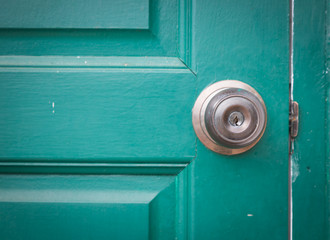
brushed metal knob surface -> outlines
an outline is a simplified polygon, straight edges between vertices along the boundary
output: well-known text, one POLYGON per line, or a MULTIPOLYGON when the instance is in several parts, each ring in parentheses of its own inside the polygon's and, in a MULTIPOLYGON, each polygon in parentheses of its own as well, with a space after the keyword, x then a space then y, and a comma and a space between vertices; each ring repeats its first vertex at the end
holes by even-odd
POLYGON ((239 154, 248 150, 254 146, 261 138, 265 130, 267 122, 267 114, 264 102, 260 95, 250 86, 240 81, 234 80, 224 80, 213 84, 202 91, 195 103, 192 114, 193 126, 197 136, 206 147, 215 152, 227 155, 239 154))

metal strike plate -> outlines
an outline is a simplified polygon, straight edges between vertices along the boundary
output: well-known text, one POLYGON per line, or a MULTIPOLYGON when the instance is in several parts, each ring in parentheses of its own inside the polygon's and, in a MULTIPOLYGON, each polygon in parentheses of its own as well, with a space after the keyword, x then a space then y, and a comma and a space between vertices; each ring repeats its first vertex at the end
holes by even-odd
POLYGON ((203 90, 197 99, 194 106, 192 116, 193 126, 197 136, 204 145, 211 150, 221 154, 230 155, 242 153, 253 147, 260 139, 265 131, 267 120, 267 114, 264 102, 259 94, 250 86, 242 82, 235 80, 226 80, 215 83, 203 90))
POLYGON ((296 138, 298 134, 299 120, 299 106, 298 102, 294 101, 291 102, 290 111, 290 115, 289 119, 290 127, 290 134, 291 138, 296 138))

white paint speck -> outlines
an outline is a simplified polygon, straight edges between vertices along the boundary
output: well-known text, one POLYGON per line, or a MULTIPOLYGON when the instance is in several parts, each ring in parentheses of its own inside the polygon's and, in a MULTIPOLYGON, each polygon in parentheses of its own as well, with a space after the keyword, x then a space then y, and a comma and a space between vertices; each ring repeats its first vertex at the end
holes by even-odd
POLYGON ((80 57, 81 56, 77 56, 78 60, 80 57))
POLYGON ((252 217, 254 215, 252 214, 247 214, 248 217, 252 217))
POLYGON ((53 108, 52 112, 54 115, 55 111, 55 102, 52 102, 52 110, 53 108))
POLYGON ((87 64, 87 61, 84 61, 85 64, 87 64))

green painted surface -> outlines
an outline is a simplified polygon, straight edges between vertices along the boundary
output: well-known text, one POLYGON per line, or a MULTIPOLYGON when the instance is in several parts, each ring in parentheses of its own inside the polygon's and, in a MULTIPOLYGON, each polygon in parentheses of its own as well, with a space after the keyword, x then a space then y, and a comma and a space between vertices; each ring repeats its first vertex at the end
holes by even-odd
POLYGON ((148 29, 149 25, 149 0, 114 0, 110 1, 104 0, 86 0, 82 1, 74 0, 71 1, 61 0, 54 1, 50 0, 32 0, 28 1, 22 0, 12 0, 10 1, 2 0, 0 11, 0 28, 61 28, 96 28, 100 29, 104 28, 117 29, 148 29))
POLYGON ((1 203, 0 208, 0 212, 2 220, 0 226, 2 239, 6 240, 19 239, 113 239, 148 239, 148 223, 149 217, 147 204, 110 204, 102 203, 98 204, 74 203, 13 203, 1 203))
MULTIPOLYGON (((188 59, 190 55, 186 52, 185 36, 187 27, 186 10, 181 10, 185 2, 167 1, 142 1, 149 4, 149 10, 137 13, 132 13, 132 5, 115 13, 120 17, 100 15, 104 24, 103 28, 122 28, 117 30, 91 29, 98 20, 87 23, 67 20, 75 15, 64 15, 63 19, 37 23, 30 11, 25 14, 32 22, 24 22, 24 28, 0 28, 0 108, 2 113, 0 119, 0 172, 5 174, 0 177, 0 239, 166 239, 187 239, 187 165, 195 156, 195 138, 191 124, 191 109, 194 103, 195 89, 195 75, 182 60, 188 59), (129 14, 139 14, 135 21, 129 20, 129 14), (37 25, 39 29, 26 29, 37 25), (145 30, 135 30, 131 28, 145 28, 145 30), (149 19, 146 27, 144 19, 149 19)), ((55 13, 49 10, 37 17, 48 17, 55 13)), ((124 4, 130 1, 120 1, 124 4)))
POLYGON ((38 68, 42 67, 49 68, 60 68, 64 67, 71 68, 124 68, 128 69, 135 68, 166 69, 186 69, 186 67, 180 59, 176 57, 125 57, 119 56, 113 57, 109 56, 105 57, 83 56, 69 56, 65 57, 61 56, 0 56, 0 67, 25 67, 38 68))
POLYGON ((289 92, 288 90, 289 42, 288 21, 289 5, 288 1, 195 1, 194 36, 200 36, 194 39, 195 52, 197 68, 198 93, 209 84, 224 79, 235 79, 248 83, 258 91, 264 99, 268 114, 268 123, 263 137, 256 146, 244 154, 233 156, 222 156, 211 152, 198 141, 197 146, 197 158, 191 164, 192 218, 191 227, 192 235, 196 239, 287 239, 288 233, 288 107, 289 92))
POLYGON ((329 129, 326 128, 329 115, 326 111, 329 107, 329 87, 326 76, 326 43, 326 24, 325 19, 326 1, 321 0, 312 2, 300 0, 295 2, 294 27, 294 99, 299 102, 300 110, 300 119, 299 134, 294 144, 294 152, 292 158, 293 170, 293 239, 329 239, 330 235, 326 236, 327 230, 330 226, 329 217, 327 214, 327 207, 329 207, 329 200, 326 196, 326 178, 329 173, 326 169, 327 164, 329 164, 329 158, 326 158, 326 154, 329 149, 329 143, 327 140, 329 136, 329 129))
MULTIPOLYGON (((157 0, 152 0, 149 4, 149 28, 143 30, 124 27, 120 29, 83 29, 77 25, 71 28, 67 27, 59 29, 41 28, 23 29, 25 28, 0 28, 0 55, 26 55, 45 56, 49 55, 70 56, 173 56, 177 56, 181 48, 181 40, 179 36, 187 35, 184 32, 186 19, 182 19, 178 18, 179 5, 176 0, 165 1, 157 0)), ((133 6, 137 2, 146 2, 146 0, 114 0, 110 1, 102 1, 108 4, 116 1, 120 6, 126 2, 132 2, 133 6)), ((121 7, 122 13, 117 12, 117 14, 125 14, 131 7, 121 7)), ((123 20, 118 20, 118 23, 128 23, 126 18, 123 20)), ((101 16, 107 21, 111 16, 105 15, 101 16)), ((86 1, 73 1, 81 4, 86 1)), ((88 0, 85 2, 96 2, 101 0, 94 1, 88 0)), ((53 10, 49 10, 47 14, 51 14, 53 10)), ((136 25, 135 21, 128 24, 136 25)), ((75 16, 79 14, 72 11, 75 16)), ((28 11, 24 13, 30 15, 28 11)), ((55 1, 46 1, 50 3, 55 1)), ((9 3, 12 1, 5 1, 9 3)))
POLYGON ((140 176, 60 176, 50 175, 46 176, 38 175, 25 176, 15 175, 11 176, 1 175, 0 180, 0 225, 1 239, 135 239, 147 239, 151 235, 164 236, 163 230, 166 229, 165 238, 170 234, 175 235, 175 206, 174 177, 140 176), (160 228, 155 228, 152 224, 160 224, 160 228), (155 201, 166 204, 157 205, 155 201))
POLYGON ((1 180, 0 226, 6 230, 0 233, 1 239, 21 239, 25 236, 44 239, 47 233, 58 230, 53 237, 65 235, 69 239, 108 238, 133 239, 154 239, 288 239, 288 164, 289 34, 289 2, 282 0, 276 1, 182 0, 161 1, 151 0, 149 4, 149 29, 144 30, 66 29, 0 29, 0 151, 1 161, 0 166, 1 180), (197 95, 208 85, 224 79, 235 79, 248 83, 260 93, 266 104, 269 119, 265 133, 260 142, 246 153, 235 156, 222 156, 207 150, 195 137, 191 122, 191 110, 197 95), (27 221, 29 226, 24 232, 24 225, 27 221))
POLYGON ((326 132, 325 130, 326 136, 325 135, 326 140, 325 143, 326 143, 325 147, 326 151, 326 191, 327 195, 326 202, 326 220, 327 236, 326 236, 329 240, 330 236, 330 147, 326 147, 330 145, 330 103, 329 105, 330 97, 330 75, 329 71, 330 67, 330 4, 326 2, 326 11, 327 9, 326 18, 326 58, 327 56, 326 63, 326 69, 327 87, 326 100, 327 98, 326 111, 326 117, 327 121, 326 132))
MULTIPOLYGON (((29 161, 0 161, 0 173, 12 173, 49 174, 59 174, 57 173, 66 174, 125 174, 158 175, 178 175, 181 171, 187 167, 188 163, 179 163, 183 159, 178 159, 176 160, 172 159, 173 163, 136 163, 128 162, 124 163, 90 162, 75 162, 73 163, 61 161, 37 161, 33 162, 29 161)), ((155 162, 158 160, 154 159, 155 162)))
POLYGON ((129 70, 79 69, 47 69, 43 68, 11 69, 0 69, 0 107, 2 111, 0 118, 0 159, 5 160, 38 160, 49 159, 64 160, 82 160, 89 161, 93 160, 132 161, 175 161, 180 158, 188 163, 194 155, 194 133, 190 126, 191 116, 191 109, 194 98, 194 77, 189 70, 183 69, 152 70, 144 69, 129 70))

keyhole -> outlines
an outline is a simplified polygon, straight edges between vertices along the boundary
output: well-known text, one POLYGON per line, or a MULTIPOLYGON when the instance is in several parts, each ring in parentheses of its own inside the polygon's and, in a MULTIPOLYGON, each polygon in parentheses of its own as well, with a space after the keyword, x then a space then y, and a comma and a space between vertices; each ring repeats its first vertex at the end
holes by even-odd
POLYGON ((237 127, 238 125, 238 121, 239 121, 237 116, 236 115, 234 119, 234 123, 237 127))
POLYGON ((233 126, 237 127, 242 125, 244 121, 244 117, 242 113, 240 112, 235 112, 237 111, 233 112, 229 115, 228 122, 233 126))

